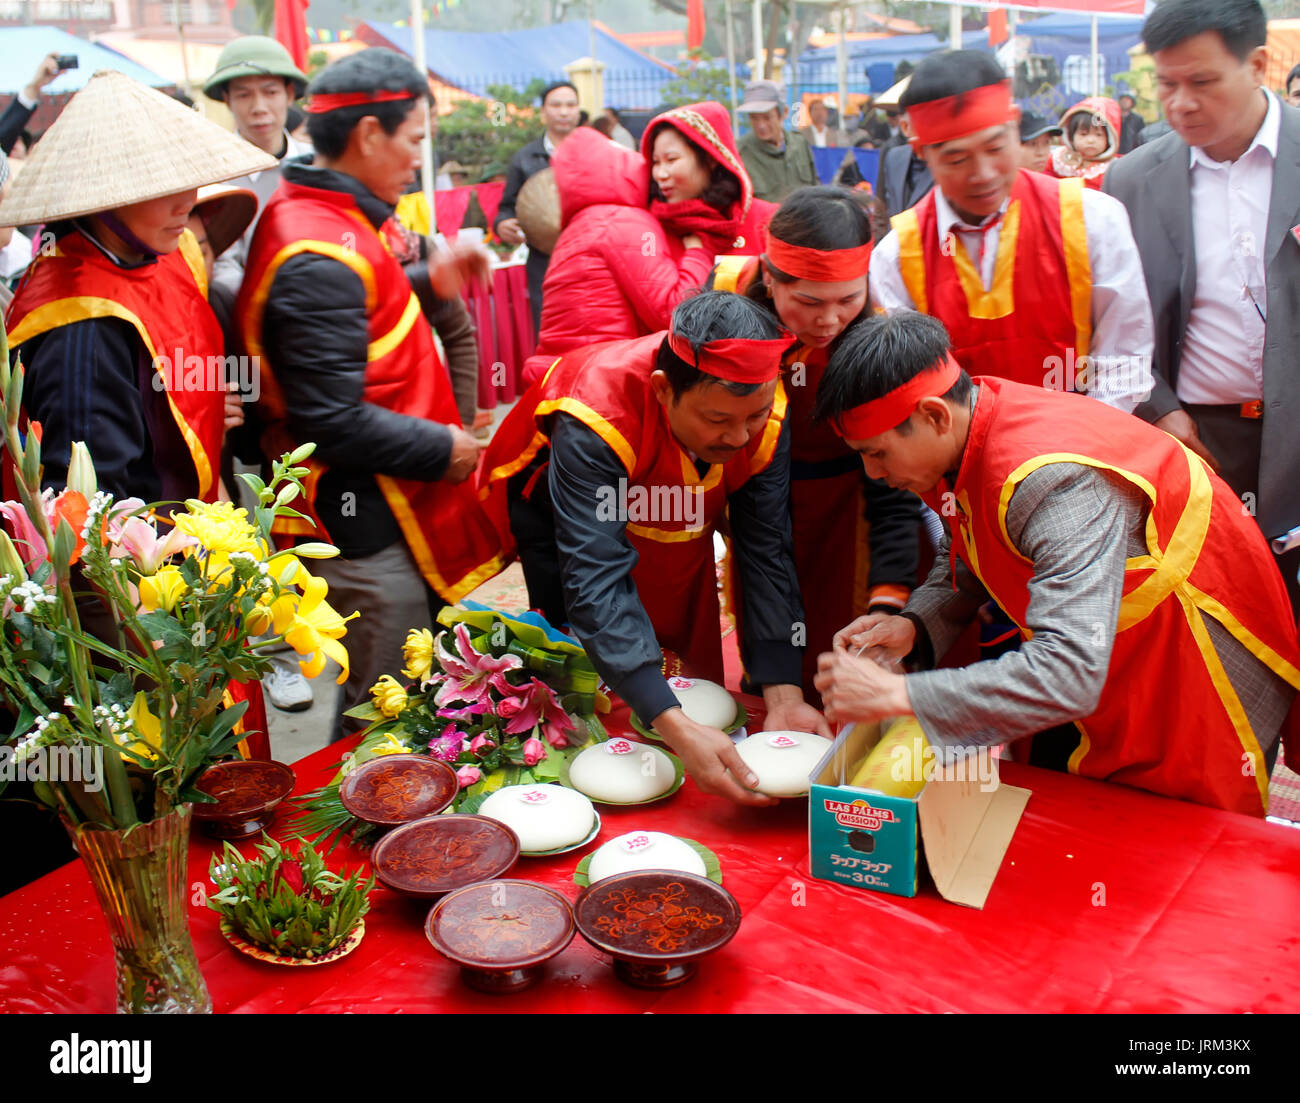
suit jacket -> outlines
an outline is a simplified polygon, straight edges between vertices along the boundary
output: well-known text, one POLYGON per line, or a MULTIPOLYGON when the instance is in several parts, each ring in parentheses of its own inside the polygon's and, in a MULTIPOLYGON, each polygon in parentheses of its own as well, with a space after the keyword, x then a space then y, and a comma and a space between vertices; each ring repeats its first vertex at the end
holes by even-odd
MULTIPOLYGON (((1300 243, 1290 231, 1300 222, 1300 111, 1283 103, 1264 251, 1267 288, 1266 330, 1263 362, 1264 410, 1257 508, 1258 521, 1266 536, 1276 536, 1300 523, 1300 368, 1300 243)), ((1151 422, 1180 407, 1175 391, 1183 336, 1195 294, 1196 270, 1190 190, 1190 147, 1173 131, 1116 161, 1103 177, 1102 190, 1119 198, 1127 207, 1145 273, 1155 326, 1154 361, 1155 388, 1149 400, 1135 412, 1151 422)))
POLYGON ((883 152, 878 179, 878 194, 886 206, 890 218, 909 208, 922 199, 933 188, 933 179, 928 167, 922 159, 915 156, 910 146, 905 144, 883 152))
POLYGON ((15 94, 0 116, 0 148, 6 155, 10 154, 19 137, 34 113, 35 107, 27 108, 21 102, 15 94))

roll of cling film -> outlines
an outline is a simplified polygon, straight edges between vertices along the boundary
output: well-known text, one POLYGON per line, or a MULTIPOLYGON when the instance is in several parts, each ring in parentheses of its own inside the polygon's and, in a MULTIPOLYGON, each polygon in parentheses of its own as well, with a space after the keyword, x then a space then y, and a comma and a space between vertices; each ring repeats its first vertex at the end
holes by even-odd
POLYGON ((852 776, 851 785, 890 796, 910 798, 920 792, 925 783, 924 766, 928 744, 924 732, 915 718, 909 717, 897 720, 885 731, 880 740, 858 766, 852 776))

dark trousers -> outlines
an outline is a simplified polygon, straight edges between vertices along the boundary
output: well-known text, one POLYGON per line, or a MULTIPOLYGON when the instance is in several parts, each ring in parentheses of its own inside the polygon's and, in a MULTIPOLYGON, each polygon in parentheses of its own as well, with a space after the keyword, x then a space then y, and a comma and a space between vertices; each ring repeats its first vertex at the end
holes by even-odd
MULTIPOLYGON (((1257 503, 1263 420, 1242 417, 1237 406, 1224 406, 1185 404, 1185 409, 1197 424, 1198 432, 1203 442, 1219 464, 1221 477, 1243 501, 1243 506, 1254 514, 1257 503)), ((1290 598, 1293 612, 1300 616, 1300 581, 1296 578, 1300 565, 1300 549, 1294 549, 1280 556, 1275 556, 1290 598)), ((1265 539, 1270 539, 1281 534, 1264 532, 1265 539)))
POLYGON ((507 485, 508 515, 528 590, 530 607, 539 611, 553 626, 564 626, 568 620, 563 590, 563 582, 556 542, 554 517, 547 479, 549 449, 545 449, 526 468, 511 477, 507 485))

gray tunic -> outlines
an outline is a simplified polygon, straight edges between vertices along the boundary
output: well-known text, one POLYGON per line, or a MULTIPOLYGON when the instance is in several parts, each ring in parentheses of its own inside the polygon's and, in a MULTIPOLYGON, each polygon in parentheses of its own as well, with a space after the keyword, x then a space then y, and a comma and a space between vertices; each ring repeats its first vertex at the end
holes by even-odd
MULTIPOLYGON (((964 668, 924 671, 906 676, 910 702, 927 737, 937 748, 993 745, 1089 716, 1095 710, 1107 677, 1123 590, 1125 558, 1146 554, 1145 525, 1149 502, 1144 494, 1119 476, 1078 464, 1055 462, 1030 473, 1013 494, 1007 510, 1007 530, 1015 547, 1034 564, 1025 626, 1034 633, 1018 650, 964 668)), ((990 595, 958 557, 954 592, 949 530, 944 533, 930 576, 912 595, 904 611, 918 623, 918 653, 941 659, 990 595)), ((1295 692, 1206 614, 1207 629, 1265 754, 1273 745, 1295 692)), ((1177 687, 1151 687, 1152 692, 1177 692, 1177 687)))

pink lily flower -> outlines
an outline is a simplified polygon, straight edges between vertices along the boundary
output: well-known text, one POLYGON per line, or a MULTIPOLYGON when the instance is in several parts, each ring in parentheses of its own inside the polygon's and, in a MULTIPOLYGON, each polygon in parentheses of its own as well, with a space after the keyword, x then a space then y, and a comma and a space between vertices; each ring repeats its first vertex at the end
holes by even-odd
POLYGON ((47 559, 48 551, 46 545, 20 502, 6 501, 0 503, 0 512, 9 523, 12 534, 12 541, 29 572, 47 559))
MULTIPOLYGON (((569 744, 569 736, 576 732, 576 727, 564 709, 557 694, 545 682, 533 677, 530 684, 533 690, 532 698, 537 707, 537 723, 546 742, 555 747, 563 747, 569 744)), ((507 731, 513 730, 508 726, 507 731)))
MULTIPOLYGON (((153 575, 165 561, 185 548, 197 544, 197 539, 174 527, 161 540, 153 525, 141 516, 122 516, 121 509, 115 509, 107 527, 107 533, 112 545, 109 555, 116 559, 128 555, 135 561, 144 575, 153 575)), ((130 507, 134 499, 117 505, 130 507)))
POLYGON ((447 676, 435 697, 435 703, 440 708, 450 702, 456 701, 472 705, 482 704, 488 707, 492 705, 491 690, 496 689, 499 694, 506 695, 515 692, 504 676, 506 671, 522 668, 522 661, 516 656, 508 654, 498 659, 492 656, 479 654, 471 644, 468 631, 464 623, 453 626, 460 654, 455 654, 443 645, 444 633, 435 638, 435 647, 439 662, 447 676))
POLYGON ((448 763, 454 763, 464 749, 464 736, 453 724, 444 729, 441 735, 430 741, 428 751, 431 756, 448 763))

